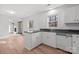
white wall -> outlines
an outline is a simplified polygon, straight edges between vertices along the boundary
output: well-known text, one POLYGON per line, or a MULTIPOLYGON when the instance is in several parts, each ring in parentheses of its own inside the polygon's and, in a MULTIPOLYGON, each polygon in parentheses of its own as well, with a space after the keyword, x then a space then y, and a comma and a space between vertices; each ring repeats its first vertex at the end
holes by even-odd
MULTIPOLYGON (((50 15, 54 14, 57 14, 58 16, 58 27, 56 28, 64 28, 75 29, 79 29, 79 24, 74 24, 66 25, 65 22, 65 13, 67 8, 70 8, 72 12, 72 10, 71 7, 66 7, 66 8, 54 9, 55 12, 51 12, 50 15)), ((79 10, 79 6, 72 6, 74 7, 78 8, 76 9, 79 10)), ((51 11, 51 10, 45 13, 48 15, 50 14, 47 13, 51 11)), ((79 17, 79 11, 77 12, 78 14, 79 17)), ((43 21, 45 20, 47 19, 43 19, 43 21)), ((52 9, 52 11, 53 11, 53 10, 52 9)), ((52 29, 53 29, 53 28, 52 27, 52 29)))
MULTIPOLYGON (((49 11, 45 12, 39 13, 35 15, 33 15, 31 16, 27 18, 27 17, 21 19, 16 17, 14 17, 12 18, 5 15, 1 15, 0 13, 0 28, 1 26, 0 31, 0 36, 7 35, 9 32, 9 25, 8 27, 9 23, 9 18, 14 20, 15 25, 18 26, 17 22, 19 21, 23 21, 23 32, 27 30, 28 30, 28 24, 29 20, 33 20, 34 22, 34 26, 33 30, 39 30, 41 28, 49 28, 47 22, 47 16, 49 15, 48 12, 49 11)), ((75 28, 79 29, 79 24, 73 25, 65 25, 64 20, 64 18, 65 14, 64 14, 66 10, 66 8, 64 9, 55 9, 56 13, 58 16, 58 28, 75 28)), ((51 12, 51 14, 56 14, 53 12, 51 12)), ((77 8, 79 8, 78 6, 77 8)))
MULTIPOLYGON (((49 14, 47 13, 51 11, 47 11, 45 12, 44 12, 31 16, 27 18, 23 18, 23 28, 25 32, 28 28, 28 24, 29 20, 33 20, 34 22, 34 31, 35 29, 46 28, 50 28, 48 27, 47 18, 49 14)), ((54 9, 55 12, 51 12, 51 14, 57 14, 58 16, 58 24, 57 28, 68 28, 75 29, 79 29, 79 24, 66 25, 65 22, 65 13, 67 8, 71 8, 72 7, 66 7, 66 8, 62 8, 54 9)), ((77 8, 79 9, 79 5, 77 8)), ((74 7, 75 7, 75 6, 74 5, 74 7)), ((55 28, 56 28, 56 27, 55 26, 55 28)), ((53 29, 53 28, 52 27, 52 29, 53 29)))
POLYGON ((14 29, 12 23, 14 23, 14 27, 16 27, 16 31, 18 34, 18 22, 21 21, 22 21, 22 19, 15 16, 8 17, 10 18, 10 24, 11 28, 10 28, 12 33, 13 31, 14 33, 14 29))
POLYGON ((9 34, 9 17, 4 15, 0 14, 0 36, 3 36, 9 34))
POLYGON ((40 13, 35 15, 34 15, 27 18, 23 18, 23 30, 26 31, 29 29, 28 26, 30 20, 33 20, 33 30, 39 30, 41 28, 46 27, 46 23, 45 25, 46 21, 46 14, 42 13, 40 13))

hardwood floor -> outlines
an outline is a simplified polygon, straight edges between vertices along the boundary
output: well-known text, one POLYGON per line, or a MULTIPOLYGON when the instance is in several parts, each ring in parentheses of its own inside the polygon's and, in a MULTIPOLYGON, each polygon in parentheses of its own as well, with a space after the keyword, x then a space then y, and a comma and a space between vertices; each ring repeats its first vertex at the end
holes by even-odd
POLYGON ((44 44, 42 44, 35 48, 30 51, 23 47, 25 46, 22 44, 24 44, 23 37, 20 35, 10 35, 10 37, 0 38, 0 54, 69 54, 66 52, 58 49, 52 48, 44 44))
POLYGON ((0 37, 0 54, 14 54, 19 53, 17 54, 22 53, 23 53, 23 49, 24 47, 23 43, 24 43, 22 35, 17 34, 16 36, 16 34, 12 35, 14 34, 3 37, 0 37))
POLYGON ((70 54, 67 52, 63 51, 59 49, 53 48, 43 44, 41 44, 41 45, 35 48, 30 51, 25 48, 23 53, 26 54, 70 54))

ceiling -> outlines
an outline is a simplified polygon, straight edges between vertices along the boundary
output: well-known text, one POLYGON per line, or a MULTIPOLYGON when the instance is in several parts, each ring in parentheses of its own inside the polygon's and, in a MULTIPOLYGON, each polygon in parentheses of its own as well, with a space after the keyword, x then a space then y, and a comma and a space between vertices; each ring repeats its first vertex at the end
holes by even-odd
POLYGON ((53 9, 57 7, 64 5, 62 4, 48 4, 50 5, 46 4, 0 4, 0 14, 2 14, 10 16, 15 16, 20 18, 27 17, 32 15, 43 11, 50 10, 52 8, 53 9))

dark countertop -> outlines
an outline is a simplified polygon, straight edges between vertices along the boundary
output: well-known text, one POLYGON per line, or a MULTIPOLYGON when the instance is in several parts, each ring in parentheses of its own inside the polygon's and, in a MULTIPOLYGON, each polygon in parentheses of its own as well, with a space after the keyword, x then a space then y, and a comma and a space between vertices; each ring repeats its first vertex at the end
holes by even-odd
POLYGON ((79 34, 79 30, 67 29, 39 29, 41 30, 36 30, 31 32, 25 31, 23 32, 26 33, 31 33, 32 35, 32 33, 45 32, 50 32, 61 33, 74 34, 79 34))
POLYGON ((79 34, 79 30, 72 30, 68 29, 70 30, 66 29, 68 30, 64 29, 39 29, 43 32, 51 32, 62 33, 73 34, 79 34))
MULTIPOLYGON (((52 32, 52 29, 40 29, 41 32, 52 32)), ((54 31, 53 30, 53 32, 54 32, 54 31)))
POLYGON ((31 33, 36 33, 40 32, 40 30, 36 30, 34 31, 24 31, 24 33, 28 33, 33 34, 31 33))

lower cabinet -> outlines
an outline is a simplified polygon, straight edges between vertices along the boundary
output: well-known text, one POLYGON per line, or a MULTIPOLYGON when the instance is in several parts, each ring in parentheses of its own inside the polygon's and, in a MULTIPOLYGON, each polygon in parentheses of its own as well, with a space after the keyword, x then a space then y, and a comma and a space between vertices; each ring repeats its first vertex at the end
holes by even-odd
POLYGON ((56 33, 52 32, 42 32, 42 39, 43 43, 49 46, 56 48, 56 33))
POLYGON ((63 49, 64 51, 65 47, 65 36, 57 35, 57 39, 56 37, 57 43, 56 41, 57 45, 57 48, 63 49))
POLYGON ((38 32, 36 33, 24 33, 24 41, 25 49, 26 47, 29 51, 30 50, 36 47, 42 43, 43 43, 51 47, 58 48, 59 48, 65 51, 71 52, 75 54, 79 54, 79 35, 75 34, 69 35, 56 35, 56 33, 52 32, 38 32))
POLYGON ((24 33, 24 47, 28 49, 29 50, 31 50, 32 46, 30 45, 32 45, 31 41, 32 43, 31 36, 33 36, 29 33, 24 33))
POLYGON ((38 33, 25 33, 24 36, 24 41, 25 49, 26 47, 29 51, 30 50, 34 48, 40 44, 42 43, 40 37, 40 32, 36 32, 38 33))
POLYGON ((32 48, 33 48, 41 44, 42 42, 40 37, 40 33, 41 32, 32 34, 32 48))
POLYGON ((72 37, 70 36, 61 35, 57 35, 57 43, 56 41, 57 45, 57 48, 59 48, 66 51, 71 52, 72 52, 72 37))
POLYGON ((72 36, 65 36, 65 44, 64 42, 65 48, 64 49, 65 51, 72 52, 72 36))
POLYGON ((48 42, 47 36, 47 32, 42 32, 42 43, 47 44, 48 42))
POLYGON ((72 40, 73 38, 73 47, 72 48, 73 52, 71 53, 78 54, 79 54, 79 35, 75 35, 77 34, 73 35, 72 40))

